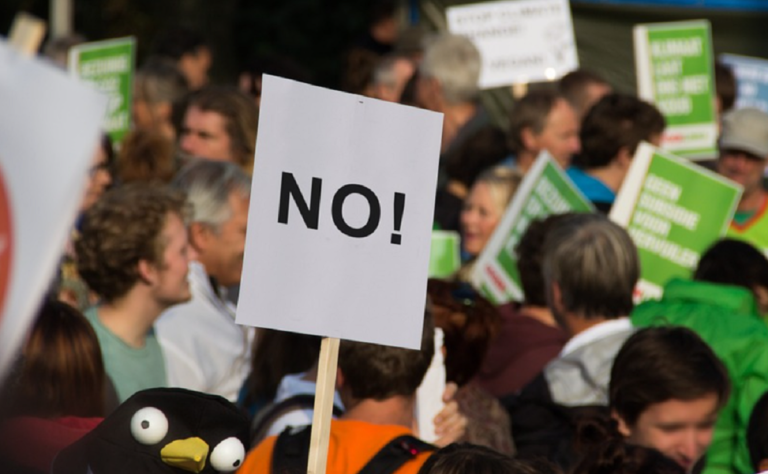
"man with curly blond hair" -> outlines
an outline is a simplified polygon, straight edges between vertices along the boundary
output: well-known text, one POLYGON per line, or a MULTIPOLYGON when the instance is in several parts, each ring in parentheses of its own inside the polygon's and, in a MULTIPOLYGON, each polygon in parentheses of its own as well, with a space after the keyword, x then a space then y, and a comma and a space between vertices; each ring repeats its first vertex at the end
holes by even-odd
POLYGON ((86 311, 86 316, 93 326, 99 339, 106 370, 114 383, 120 403, 139 390, 167 385, 163 354, 154 334, 153 324, 164 310, 191 297, 187 277, 189 257, 186 225, 187 207, 184 195, 164 187, 149 185, 129 185, 109 192, 86 213, 81 236, 76 243, 78 269, 83 279, 100 298, 100 304, 86 311))

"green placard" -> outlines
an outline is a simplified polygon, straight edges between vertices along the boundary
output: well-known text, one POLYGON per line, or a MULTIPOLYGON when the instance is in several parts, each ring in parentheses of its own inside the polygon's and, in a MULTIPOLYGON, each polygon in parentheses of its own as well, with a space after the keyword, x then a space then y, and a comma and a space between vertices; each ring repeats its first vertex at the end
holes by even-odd
POLYGON ((523 180, 494 233, 475 264, 471 277, 473 285, 495 304, 502 304, 511 300, 522 301, 523 293, 517 268, 517 257, 514 249, 531 221, 548 215, 569 212, 594 212, 593 206, 577 189, 548 153, 544 152, 538 158, 523 180))
POLYGON ((84 81, 93 84, 96 89, 108 95, 109 99, 107 113, 104 124, 104 130, 108 133, 114 144, 118 146, 130 128, 131 118, 131 104, 134 70, 135 41, 133 37, 81 44, 74 47, 70 50, 69 63, 70 72, 84 81))
POLYGON ((461 264, 460 255, 460 237, 457 232, 436 230, 432 232, 430 255, 429 273, 428 274, 430 278, 447 278, 453 275, 459 269, 461 264))
POLYGON ((624 184, 611 211, 610 217, 616 222, 626 227, 637 246, 641 265, 641 280, 638 286, 639 299, 657 298, 661 296, 663 286, 673 277, 688 278, 698 263, 701 253, 725 233, 734 213, 741 194, 740 186, 712 172, 673 155, 659 151, 652 146, 644 143, 638 149, 624 184))
POLYGON ((717 156, 717 119, 715 107, 715 93, 713 75, 713 57, 709 22, 703 21, 639 25, 635 27, 634 38, 639 96, 654 103, 667 119, 667 127, 662 142, 662 147, 683 157, 694 159, 709 159, 717 156))

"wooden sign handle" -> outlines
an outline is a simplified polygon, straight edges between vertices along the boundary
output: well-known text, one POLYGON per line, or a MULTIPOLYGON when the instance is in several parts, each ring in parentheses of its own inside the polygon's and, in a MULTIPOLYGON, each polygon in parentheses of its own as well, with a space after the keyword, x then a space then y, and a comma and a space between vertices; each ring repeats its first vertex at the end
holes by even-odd
POLYGON ((25 55, 32 56, 36 54, 45 35, 46 29, 46 23, 38 18, 24 12, 21 12, 16 15, 10 31, 8 40, 11 47, 25 55))
POLYGON ((309 456, 307 474, 325 474, 326 470, 329 445, 330 429, 333 410, 336 377, 340 340, 336 338, 323 338, 320 351, 311 435, 309 450, 309 456))

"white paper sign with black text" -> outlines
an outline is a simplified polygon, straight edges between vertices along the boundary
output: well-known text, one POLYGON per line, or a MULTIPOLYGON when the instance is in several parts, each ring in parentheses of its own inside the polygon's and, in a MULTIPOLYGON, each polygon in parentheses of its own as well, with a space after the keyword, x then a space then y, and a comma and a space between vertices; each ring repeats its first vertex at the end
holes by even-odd
POLYGON ((442 128, 442 114, 334 91, 264 75, 243 276, 236 320, 240 324, 418 349, 422 329, 438 163, 442 128))

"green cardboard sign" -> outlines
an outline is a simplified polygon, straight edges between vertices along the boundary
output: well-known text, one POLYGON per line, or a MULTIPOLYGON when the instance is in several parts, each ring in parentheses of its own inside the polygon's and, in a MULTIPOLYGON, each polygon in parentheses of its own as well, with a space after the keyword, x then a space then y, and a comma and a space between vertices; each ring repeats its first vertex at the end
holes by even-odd
POLYGON ((638 149, 626 178, 610 214, 610 218, 627 229, 637 246, 641 267, 641 279, 638 285, 638 299, 660 298, 663 286, 673 277, 688 278, 698 263, 701 254, 715 241, 724 235, 730 223, 741 195, 741 186, 711 171, 670 154, 659 151, 650 144, 642 143, 638 149))
POLYGON ((545 217, 549 215, 570 212, 594 212, 593 206, 577 189, 548 153, 543 151, 525 176, 494 233, 476 262, 470 278, 474 286, 482 292, 484 296, 497 305, 512 301, 522 301, 524 296, 517 267, 517 257, 514 249, 532 220, 545 217))
POLYGON ((639 96, 655 104, 667 119, 667 128, 662 139, 662 147, 683 157, 694 159, 709 159, 717 156, 717 137, 718 133, 713 72, 713 57, 709 22, 705 21, 682 22, 638 25, 634 27, 634 42, 639 96))
POLYGON ((430 253, 429 272, 428 274, 430 278, 447 278, 453 275, 461 267, 460 250, 460 237, 457 232, 447 231, 433 230, 432 233, 430 253))
POLYGON ((81 44, 71 48, 69 55, 69 68, 71 73, 82 80, 91 84, 98 90, 106 94, 109 99, 104 125, 104 130, 108 133, 115 147, 119 145, 130 128, 131 120, 131 103, 134 71, 135 41, 132 37, 81 44))

